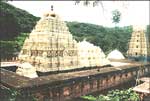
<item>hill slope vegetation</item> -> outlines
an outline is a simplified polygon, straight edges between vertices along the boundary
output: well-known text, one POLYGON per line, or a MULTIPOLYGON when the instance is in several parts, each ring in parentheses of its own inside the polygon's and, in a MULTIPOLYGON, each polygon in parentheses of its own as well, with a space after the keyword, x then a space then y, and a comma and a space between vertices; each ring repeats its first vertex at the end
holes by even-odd
POLYGON ((0 39, 3 40, 9 40, 7 39, 11 40, 14 37, 18 36, 21 32, 26 33, 31 31, 35 25, 36 23, 39 19, 39 17, 36 17, 26 11, 15 7, 7 3, 1 1, 0 4, 0 10, 1 8, 0 17, 0 24, 1 22, 0 31, 0 39))

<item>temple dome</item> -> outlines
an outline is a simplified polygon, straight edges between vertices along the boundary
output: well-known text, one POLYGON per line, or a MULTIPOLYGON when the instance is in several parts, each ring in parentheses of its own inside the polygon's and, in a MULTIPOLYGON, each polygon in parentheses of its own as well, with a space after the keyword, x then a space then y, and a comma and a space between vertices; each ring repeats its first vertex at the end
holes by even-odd
POLYGON ((113 50, 115 51, 110 52, 107 57, 107 59, 125 59, 125 58, 121 52, 117 50, 113 50))

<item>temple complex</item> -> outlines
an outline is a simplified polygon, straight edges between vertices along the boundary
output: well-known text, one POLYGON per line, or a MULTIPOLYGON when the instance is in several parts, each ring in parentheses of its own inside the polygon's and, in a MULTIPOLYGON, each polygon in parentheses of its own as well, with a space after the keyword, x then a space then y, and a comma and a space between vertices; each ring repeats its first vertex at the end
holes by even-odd
POLYGON ((128 57, 133 58, 137 58, 141 60, 146 59, 150 56, 150 48, 148 40, 148 37, 146 35, 146 30, 145 28, 147 27, 143 26, 133 26, 133 31, 129 44, 129 48, 127 53, 128 55, 128 57))
POLYGON ((19 55, 20 62, 21 61, 28 62, 32 64, 36 69, 36 70, 41 72, 58 71, 72 69, 83 67, 94 66, 100 66, 105 64, 103 60, 105 60, 105 56, 101 49, 98 47, 91 45, 93 44, 88 43, 88 45, 84 44, 85 42, 77 43, 68 29, 65 22, 61 21, 60 17, 56 14, 52 12, 48 12, 38 21, 35 27, 32 31, 29 36, 25 41, 22 49, 19 55), (84 45, 87 47, 80 47, 84 45))
POLYGON ((44 14, 44 17, 39 20, 36 25, 32 32, 31 32, 29 36, 25 41, 23 47, 19 56, 19 59, 24 61, 29 62, 36 67, 37 71, 45 72, 50 71, 55 71, 63 69, 63 70, 69 68, 74 68, 78 66, 77 59, 77 43, 73 38, 68 29, 68 28, 64 22, 60 20, 59 16, 52 12, 51 12, 44 14))

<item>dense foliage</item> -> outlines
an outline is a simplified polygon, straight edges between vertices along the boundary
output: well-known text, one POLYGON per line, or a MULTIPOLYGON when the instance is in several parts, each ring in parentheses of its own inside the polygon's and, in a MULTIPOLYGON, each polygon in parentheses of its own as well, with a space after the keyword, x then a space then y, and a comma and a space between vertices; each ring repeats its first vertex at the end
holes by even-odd
POLYGON ((104 95, 100 95, 97 97, 91 96, 93 95, 86 96, 82 96, 83 99, 86 99, 90 101, 140 101, 139 95, 132 90, 132 88, 125 90, 115 90, 109 91, 107 95, 106 96, 104 95))
POLYGON ((25 39, 28 35, 28 33, 23 33, 19 35, 12 40, 6 40, 8 41, 1 40, 0 43, 1 43, 0 48, 0 53, 2 53, 4 54, 1 54, 1 58, 7 58, 8 59, 14 56, 16 56, 21 49, 25 39))
POLYGON ((115 49, 117 49, 124 53, 125 55, 128 48, 128 42, 131 36, 132 30, 132 26, 120 27, 110 28, 96 25, 84 23, 72 22, 68 22, 67 24, 71 33, 76 37, 74 38, 78 41, 82 41, 85 37, 86 39, 86 40, 96 45, 101 47, 102 49, 106 54, 115 49))
POLYGON ((0 53, 3 53, 1 55, 1 59, 3 58, 7 58, 5 57, 10 58, 14 56, 15 56, 15 52, 17 52, 17 43, 14 41, 0 41, 1 45, 0 46, 0 53))
POLYGON ((0 48, 0 53, 3 53, 0 55, 1 57, 1 59, 6 58, 8 59, 12 57, 16 56, 21 49, 23 45, 25 38, 30 34, 26 33, 23 33, 13 39, 8 41, 9 40, 5 41, 1 40, 0 43, 1 43, 0 48))
POLYGON ((21 30, 20 26, 17 20, 14 16, 12 16, 14 15, 9 12, 5 12, 2 10, 1 9, 0 16, 0 39, 4 39, 2 40, 7 39, 9 39, 13 37, 18 36, 20 34, 21 30))
POLYGON ((36 17, 31 14, 30 14, 26 11, 15 7, 7 3, 1 1, 0 4, 0 10, 1 8, 0 17, 0 39, 2 40, 6 40, 11 39, 16 36, 22 32, 30 32, 32 30, 36 23, 39 19, 39 17, 36 17))

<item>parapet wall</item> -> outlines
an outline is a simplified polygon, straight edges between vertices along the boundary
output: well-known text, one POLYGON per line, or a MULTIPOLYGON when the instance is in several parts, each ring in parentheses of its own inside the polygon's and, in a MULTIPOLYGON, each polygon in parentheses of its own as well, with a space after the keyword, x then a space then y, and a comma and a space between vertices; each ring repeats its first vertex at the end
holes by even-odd
MULTIPOLYGON (((121 67, 113 67, 103 68, 98 70, 96 69, 81 71, 66 73, 44 76, 32 79, 30 79, 26 77, 20 76, 12 72, 2 69, 1 70, 1 86, 8 88, 15 89, 21 93, 23 95, 21 99, 28 99, 28 95, 31 95, 35 97, 40 101, 46 101, 44 100, 53 101, 63 101, 67 99, 69 99, 73 97, 77 97, 93 92, 98 91, 109 88, 134 79, 138 76, 140 77, 150 73, 150 64, 147 64, 143 66, 139 65, 133 65, 121 67)), ((6 97, 2 94, 4 98, 6 97)))

